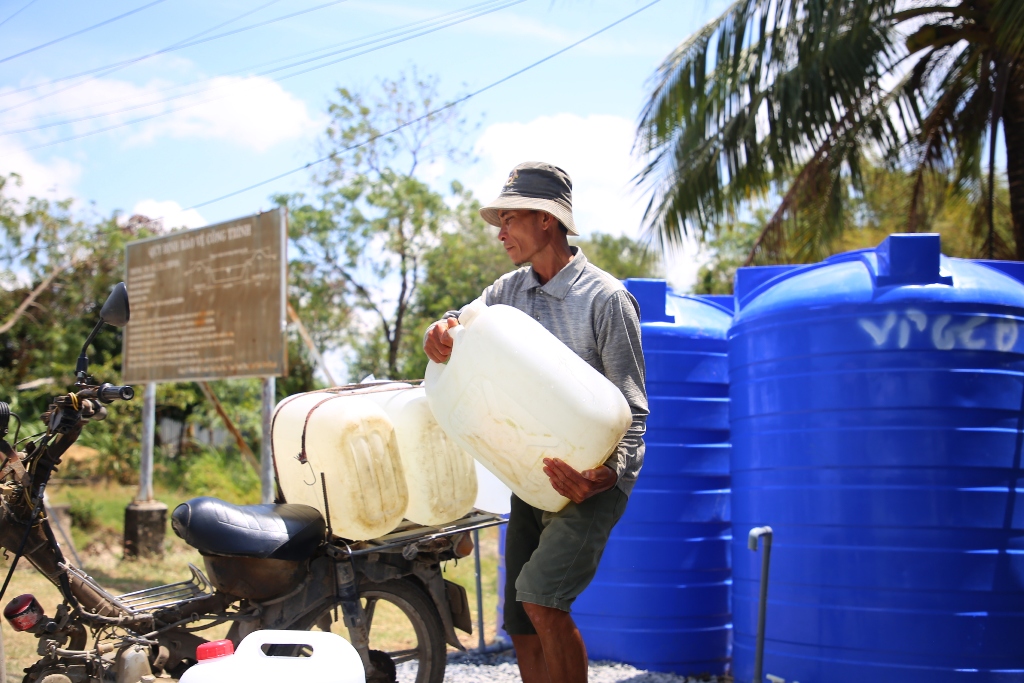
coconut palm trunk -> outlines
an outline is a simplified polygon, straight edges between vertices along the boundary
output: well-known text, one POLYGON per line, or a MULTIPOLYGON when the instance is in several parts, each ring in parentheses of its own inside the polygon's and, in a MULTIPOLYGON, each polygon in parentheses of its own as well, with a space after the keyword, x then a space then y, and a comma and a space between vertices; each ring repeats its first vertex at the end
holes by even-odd
POLYGON ((1024 65, 1017 65, 1009 83, 1003 109, 1003 125, 1007 162, 1007 171, 1013 232, 1016 244, 1016 259, 1024 262, 1024 65))

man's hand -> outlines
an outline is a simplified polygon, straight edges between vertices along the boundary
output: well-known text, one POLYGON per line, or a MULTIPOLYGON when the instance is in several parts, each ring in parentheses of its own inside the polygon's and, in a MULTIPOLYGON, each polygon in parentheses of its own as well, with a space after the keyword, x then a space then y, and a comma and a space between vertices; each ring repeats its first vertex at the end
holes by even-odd
POLYGON ((561 495, 578 504, 595 495, 614 487, 617 481, 617 473, 605 465, 579 472, 558 458, 544 458, 544 473, 549 477, 552 487, 561 495))
POLYGON ((457 318, 449 318, 438 321, 431 326, 427 333, 424 344, 424 349, 429 359, 437 363, 444 363, 449 359, 453 346, 453 341, 447 331, 459 324, 457 318))

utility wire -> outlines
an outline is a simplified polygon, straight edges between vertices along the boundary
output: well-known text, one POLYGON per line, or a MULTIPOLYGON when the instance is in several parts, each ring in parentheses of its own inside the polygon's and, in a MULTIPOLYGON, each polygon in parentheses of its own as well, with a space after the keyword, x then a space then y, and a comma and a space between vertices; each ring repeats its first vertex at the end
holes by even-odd
MULTIPOLYGON (((212 36, 199 39, 203 35, 238 20, 278 1, 274 0, 207 30, 160 50, 135 58, 94 68, 86 71, 52 80, 43 84, 36 84, 9 91, 0 96, 11 95, 62 81, 90 75, 109 69, 102 75, 149 58, 194 46, 257 28, 346 2, 349 0, 335 0, 320 5, 277 17, 212 36)), ((81 82, 67 87, 46 93, 34 98, 0 110, 1 114, 47 98, 82 84, 81 82)))
MULTIPOLYGON (((376 45, 366 44, 371 46, 366 49, 332 61, 273 79, 278 82, 345 61, 432 33, 443 29, 526 1, 527 0, 509 0, 504 3, 467 16, 425 29, 409 35, 376 45)), ((191 102, 156 113, 121 122, 104 127, 26 148, 30 151, 68 142, 139 123, 221 99, 227 95, 222 94, 195 102, 191 102)), ((318 60, 332 55, 328 55, 283 66, 257 75, 258 76, 318 60)), ((34 128, 0 133, 0 136, 33 130, 34 128)), ((196 93, 187 93, 163 100, 163 102, 181 98, 196 93)), ((139 105, 132 108, 138 108, 150 105, 139 105)), ((82 118, 96 118, 96 115, 82 118)))
POLYGON ((30 0, 29 2, 0 22, 0 27, 1 27, 22 12, 38 0, 30 0))
POLYGON ((434 116, 498 86, 536 67, 541 65, 620 24, 660 2, 662 0, 653 0, 615 21, 575 42, 502 78, 389 130, 373 136, 361 142, 349 146, 301 166, 232 192, 187 207, 184 211, 201 208, 235 196, 305 170, 334 158, 338 155, 364 146, 419 122, 434 116))
MULTIPOLYGON (((27 86, 0 94, 1 97, 35 89, 43 86, 98 73, 98 77, 103 77, 130 65, 148 58, 171 50, 183 43, 187 42, 242 19, 280 1, 281 0, 271 0, 253 9, 242 13, 230 19, 184 39, 162 50, 136 58, 92 69, 69 76, 54 79, 46 83, 27 86)), ((55 90, 44 93, 36 97, 0 110, 0 114, 34 103, 80 86, 88 81, 84 80, 55 90)))
MULTIPOLYGON (((213 81, 226 75, 232 75, 330 50, 327 54, 287 64, 256 73, 255 76, 266 76, 290 68, 321 60, 333 56, 403 36, 449 21, 448 26, 459 22, 450 20, 462 17, 463 21, 481 16, 489 11, 496 11, 526 0, 487 0, 480 3, 438 15, 429 19, 419 21, 311 50, 230 71, 223 75, 201 80, 194 83, 170 88, 167 92, 200 85, 213 81), (342 49, 335 49, 343 46, 349 46, 342 49)), ((119 109, 15 129, 0 131, 0 136, 32 132, 45 129, 128 112, 147 107, 166 103, 192 95, 201 93, 203 89, 194 89, 187 92, 129 106, 119 109)), ((113 104, 130 101, 130 97, 107 102, 113 104)), ((26 104, 22 103, 15 106, 0 110, 0 114, 26 104)), ((30 117, 21 121, 38 121, 38 117, 30 117)), ((91 109, 92 105, 78 109, 91 109)))
POLYGON ((119 15, 61 37, 0 59, 0 63, 3 63, 47 47, 106 25, 112 23, 165 1, 166 0, 154 0, 154 1, 119 15))

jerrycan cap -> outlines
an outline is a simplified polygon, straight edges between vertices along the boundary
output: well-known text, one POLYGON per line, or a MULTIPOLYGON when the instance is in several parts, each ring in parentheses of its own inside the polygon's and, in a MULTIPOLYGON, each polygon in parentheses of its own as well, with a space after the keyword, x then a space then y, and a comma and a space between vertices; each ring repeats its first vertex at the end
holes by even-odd
POLYGON ((465 306, 460 313, 458 320, 460 324, 465 327, 471 327, 473 322, 480 314, 486 310, 487 305, 483 297, 481 296, 465 306))
POLYGON ((198 662, 229 656, 234 654, 234 646, 231 640, 224 639, 201 644, 196 649, 196 656, 198 662))

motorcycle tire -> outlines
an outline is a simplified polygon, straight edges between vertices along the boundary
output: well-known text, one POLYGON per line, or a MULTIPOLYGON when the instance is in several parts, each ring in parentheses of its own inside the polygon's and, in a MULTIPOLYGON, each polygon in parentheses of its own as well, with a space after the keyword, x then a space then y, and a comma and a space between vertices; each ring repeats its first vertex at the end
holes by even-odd
MULTIPOLYGON (((371 662, 385 655, 393 665, 375 667, 380 671, 386 669, 380 683, 395 683, 395 666, 407 661, 418 661, 415 683, 443 683, 446 661, 447 647, 443 623, 433 601, 417 584, 403 578, 379 583, 363 583, 359 588, 369 622, 371 662), (381 602, 388 603, 392 623, 397 615, 392 608, 396 608, 408 622, 400 627, 400 638, 416 637, 412 647, 382 647, 383 638, 395 640, 394 623, 387 624, 390 632, 383 634, 384 626, 381 621, 373 622, 381 602)), ((325 609, 313 614, 296 628, 307 630, 317 628, 337 633, 347 638, 348 634, 338 605, 331 605, 325 609)), ((377 680, 368 678, 369 683, 377 680)))

